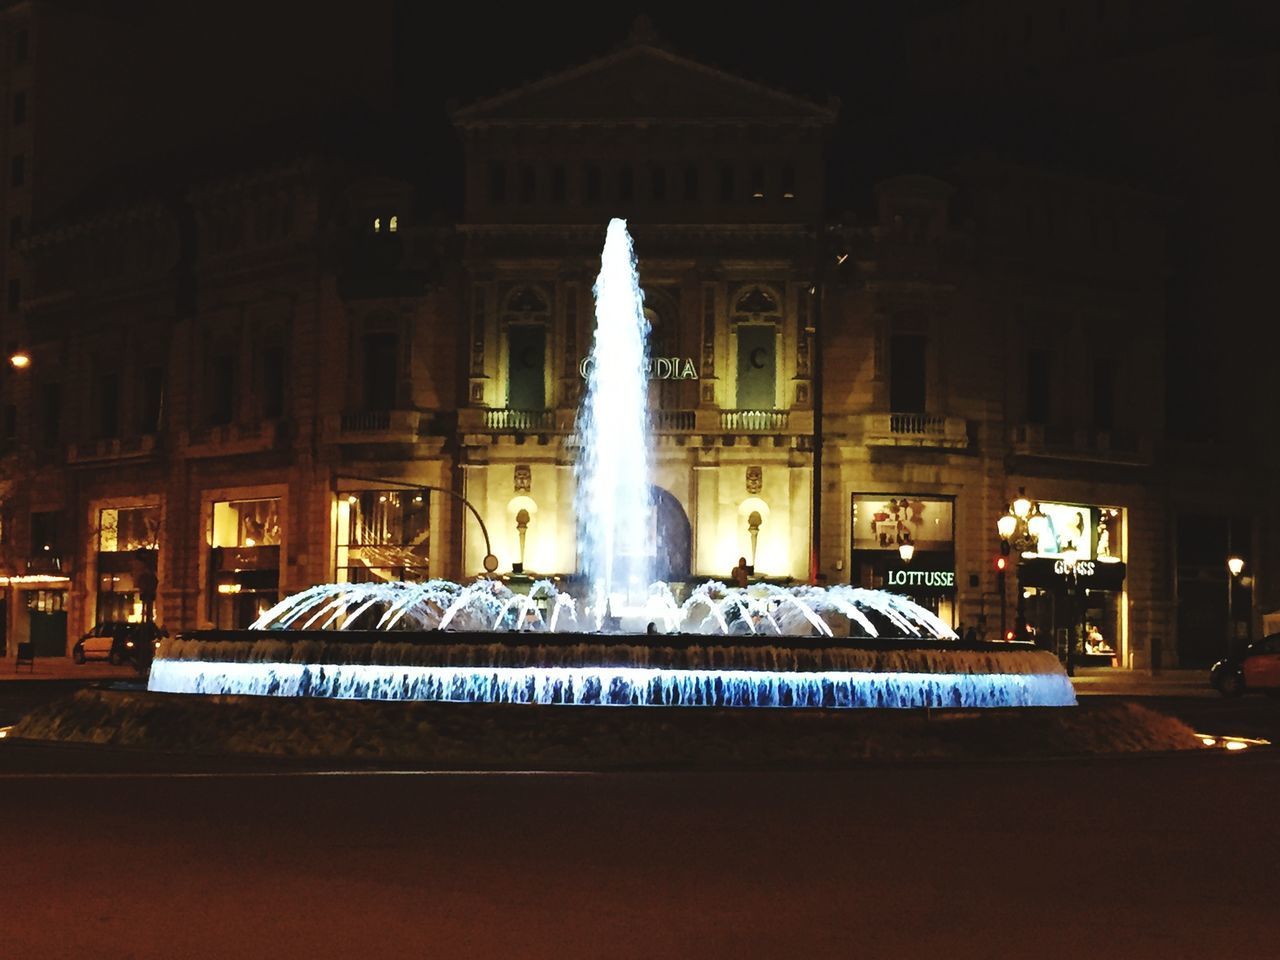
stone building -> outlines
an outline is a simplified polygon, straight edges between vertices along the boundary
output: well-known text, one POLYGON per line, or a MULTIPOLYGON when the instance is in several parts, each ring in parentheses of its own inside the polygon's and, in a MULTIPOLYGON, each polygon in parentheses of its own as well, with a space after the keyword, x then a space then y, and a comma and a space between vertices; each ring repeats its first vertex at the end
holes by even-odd
POLYGON ((159 575, 158 620, 172 628, 242 626, 282 595, 322 581, 479 576, 490 552, 513 583, 576 573, 573 424, 592 327, 592 287, 608 218, 626 217, 634 235, 651 334, 650 392, 656 464, 651 512, 660 575, 671 582, 727 577, 741 556, 760 580, 857 584, 906 591, 950 621, 995 636, 1022 615, 1049 646, 1086 619, 1100 627, 1113 652, 1099 662, 1145 666, 1153 640, 1174 637, 1162 463, 1162 204, 1153 197, 980 156, 929 176, 905 175, 878 183, 870 219, 827 215, 825 138, 839 120, 837 103, 816 103, 677 56, 643 31, 605 57, 451 111, 465 158, 462 218, 444 223, 411 180, 322 150, 248 162, 38 225, 22 247, 32 275, 22 306, 29 368, 15 372, 14 439, 1 459, 7 652, 40 631, 46 655, 61 652, 95 621, 140 617, 143 570, 159 575), (996 521, 1023 489, 1034 504, 1040 543, 1014 552, 1001 590, 996 521), (1065 554, 1087 561, 1074 590, 1053 568, 1065 554), (67 610, 64 635, 52 637, 47 617, 67 610))

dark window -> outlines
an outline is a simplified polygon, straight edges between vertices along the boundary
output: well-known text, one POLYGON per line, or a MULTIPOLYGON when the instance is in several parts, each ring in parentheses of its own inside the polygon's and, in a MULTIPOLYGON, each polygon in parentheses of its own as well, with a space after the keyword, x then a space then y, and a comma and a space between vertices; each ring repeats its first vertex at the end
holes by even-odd
POLYGON ((21 238, 23 233, 24 225, 23 217, 19 215, 11 218, 10 227, 10 246, 15 245, 21 238))
POLYGON ((283 416, 285 400, 285 377, 286 373, 285 352, 282 345, 269 345, 263 353, 262 412, 264 419, 274 419, 283 416))
POLYGON ((1051 373, 1051 358, 1048 350, 1037 349, 1029 351, 1027 366, 1027 422, 1033 424, 1047 424, 1050 416, 1052 382, 1051 373))
POLYGON ((657 166, 651 167, 651 194, 653 201, 660 203, 666 201, 667 184, 665 167, 657 166))
POLYGON ((532 203, 536 196, 536 170, 531 164, 524 164, 520 170, 520 202, 525 203, 532 203))
POLYGON ((782 167, 781 172, 781 178, 780 186, 783 199, 788 200, 795 199, 796 179, 795 169, 793 165, 787 164, 782 167))
POLYGON ((764 172, 763 167, 756 165, 751 168, 751 193, 752 199, 760 200, 765 198, 764 181, 764 172))
POLYGON ((924 413, 926 409, 926 337, 918 334, 898 334, 891 337, 890 356, 890 412, 913 413, 924 413))
POLYGON ((163 369, 157 366, 146 368, 143 372, 140 419, 140 433, 150 434, 159 432, 160 420, 162 416, 164 376, 163 369))
POLYGON ((25 155, 19 154, 13 157, 11 161, 11 185, 15 187, 23 186, 25 179, 25 155))
POLYGON ((27 31, 24 29, 18 31, 15 37, 15 60, 19 63, 25 63, 28 58, 29 52, 29 40, 27 31))
POLYGON ((119 435, 119 376, 114 373, 108 373, 99 377, 97 394, 98 414, 98 437, 105 439, 114 438, 119 435))
POLYGON ((364 377, 363 384, 365 409, 371 411, 386 411, 396 408, 398 369, 397 359, 398 351, 398 336, 394 333, 388 332, 366 333, 363 342, 364 377))
POLYGON ((17 278, 12 278, 8 281, 7 294, 7 304, 10 311, 18 310, 21 300, 21 281, 17 278))
POLYGON ((514 323, 508 326, 508 407, 514 409, 533 410, 546 408, 545 375, 546 329, 542 324, 524 323, 514 323))
POLYGON ((565 169, 562 165, 557 165, 552 168, 551 175, 551 198, 553 203, 560 204, 565 202, 566 196, 566 174, 565 169))
POLYGON ((688 165, 684 171, 684 200, 690 202, 697 202, 699 193, 699 171, 697 166, 693 165, 688 165))
POLYGON ((1113 361, 1109 359, 1100 359, 1095 362, 1093 384, 1093 414, 1094 426, 1100 430, 1111 430, 1114 426, 1115 400, 1115 369, 1113 361))
POLYGON ((57 383, 46 383, 41 386, 39 414, 39 440, 44 447, 54 447, 59 443, 61 430, 61 385, 57 383))
POLYGON ((744 324, 737 326, 738 367, 737 388, 737 406, 743 409, 774 409, 776 405, 776 327, 772 324, 744 324))
POLYGON ((234 417, 234 405, 236 384, 234 355, 228 352, 213 356, 210 363, 208 423, 212 425, 223 425, 231 423, 234 417))
POLYGON ((601 199, 602 187, 602 177, 601 170, 598 164, 591 163, 585 166, 585 201, 590 204, 599 203, 601 199))
POLYGON ((491 202, 503 204, 506 200, 506 170, 504 165, 500 163, 495 163, 490 166, 489 189, 489 198, 491 202))
POLYGON ((36 557, 48 556, 61 557, 63 517, 61 511, 38 511, 31 514, 31 556, 36 557))
POLYGON ((624 202, 628 202, 632 200, 634 193, 634 174, 631 166, 623 166, 620 170, 618 176, 618 199, 624 202))
POLYGON ((734 171, 732 166, 728 164, 723 164, 720 169, 720 194, 722 202, 730 202, 734 200, 735 192, 734 171))
POLYGON ((25 91, 18 91, 13 95, 12 114, 12 121, 14 125, 19 125, 24 123, 26 118, 26 98, 25 91))

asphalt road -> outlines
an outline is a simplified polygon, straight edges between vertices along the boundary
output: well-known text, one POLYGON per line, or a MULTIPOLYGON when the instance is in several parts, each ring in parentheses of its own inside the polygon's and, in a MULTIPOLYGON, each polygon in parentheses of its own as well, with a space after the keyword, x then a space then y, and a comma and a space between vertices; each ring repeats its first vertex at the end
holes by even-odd
POLYGON ((0 922, 0 954, 9 960, 64 957, 735 957, 1076 957, 1172 958, 1275 955, 1273 872, 1280 850, 1273 797, 1280 795, 1278 754, 1256 753, 1115 761, 867 767, 846 773, 545 775, 344 775, 0 774, 0 840, 8 891, 0 922))

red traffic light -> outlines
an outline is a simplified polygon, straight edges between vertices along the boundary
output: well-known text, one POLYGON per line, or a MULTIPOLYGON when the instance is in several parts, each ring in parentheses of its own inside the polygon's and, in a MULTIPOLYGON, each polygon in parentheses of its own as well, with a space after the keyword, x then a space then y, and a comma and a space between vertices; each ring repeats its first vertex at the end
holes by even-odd
POLYGON ((1008 561, 1006 557, 1002 556, 997 556, 995 559, 995 568, 997 571, 1002 573, 1006 570, 1008 561))

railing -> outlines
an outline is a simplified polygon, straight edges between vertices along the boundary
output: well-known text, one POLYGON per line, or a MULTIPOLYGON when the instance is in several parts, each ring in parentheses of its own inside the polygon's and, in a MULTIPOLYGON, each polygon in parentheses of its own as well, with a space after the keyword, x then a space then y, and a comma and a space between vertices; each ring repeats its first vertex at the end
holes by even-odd
POLYGON ((367 411, 345 412, 341 414, 340 429, 342 433, 386 431, 391 428, 391 410, 381 410, 379 411, 367 411))
POLYGON ((553 430, 555 426, 555 410, 488 409, 484 411, 483 423, 484 429, 492 431, 507 431, 524 432, 547 431, 553 430))
POLYGON ((725 410, 720 412, 720 429, 726 432, 765 433, 787 430, 790 414, 784 410, 764 410, 740 409, 738 410, 725 410))
POLYGON ((182 442, 186 447, 188 456, 203 457, 255 452, 272 448, 284 435, 281 421, 257 421, 246 423, 236 423, 196 427, 183 431, 182 442))
POLYGON ((1149 448, 1138 435, 1125 431, 1103 431, 1058 424, 1023 424, 1012 427, 1011 437, 1015 452, 1027 455, 1118 461, 1142 461, 1149 457, 1149 448))
POLYGON ((157 438, 153 433, 125 438, 105 438, 96 440, 78 441, 71 444, 68 450, 68 463, 77 463, 141 457, 147 456, 154 452, 157 438))
POLYGON ((867 413, 861 417, 863 442, 875 446, 933 447, 961 449, 969 447, 968 423, 964 418, 911 412, 867 413))
POLYGON ((674 433, 693 432, 697 425, 696 410, 689 409, 687 410, 655 410, 650 412, 650 423, 653 431, 659 433, 674 433))
POLYGON ((946 436, 947 418, 942 416, 914 413, 889 413, 890 433, 897 435, 919 435, 946 436))

